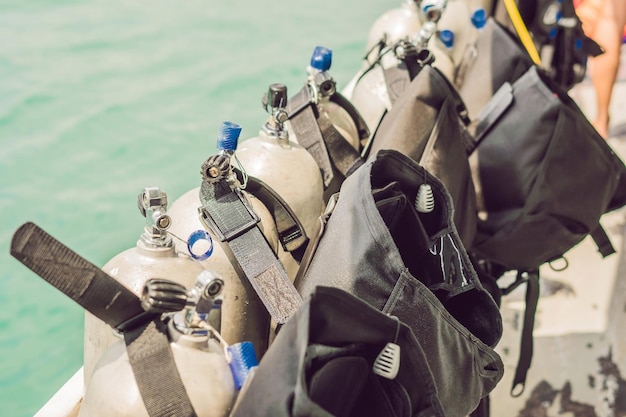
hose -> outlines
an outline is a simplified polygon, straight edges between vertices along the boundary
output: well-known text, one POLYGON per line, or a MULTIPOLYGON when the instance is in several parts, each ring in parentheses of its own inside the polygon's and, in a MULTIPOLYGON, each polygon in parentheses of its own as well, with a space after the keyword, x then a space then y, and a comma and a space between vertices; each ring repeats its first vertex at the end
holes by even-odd
POLYGON ((503 0, 505 7, 519 38, 533 62, 537 65, 541 65, 541 60, 538 52, 530 34, 521 16, 514 0, 503 0))

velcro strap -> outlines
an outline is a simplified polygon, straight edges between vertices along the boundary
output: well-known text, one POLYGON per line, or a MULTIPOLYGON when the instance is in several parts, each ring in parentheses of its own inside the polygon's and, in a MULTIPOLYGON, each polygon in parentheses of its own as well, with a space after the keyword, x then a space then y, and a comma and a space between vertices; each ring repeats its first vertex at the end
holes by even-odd
MULTIPOLYGON (((296 136, 298 143, 306 149, 311 154, 321 170, 324 187, 328 187, 334 176, 331 161, 322 134, 318 125, 316 113, 313 104, 309 101, 308 105, 302 108, 294 115, 290 114, 290 125, 296 136)), ((308 90, 308 86, 304 86, 303 90, 308 90)), ((302 96, 302 92, 298 94, 302 96)))
MULTIPOLYGON (((523 325, 520 346, 520 354, 511 389, 511 395, 518 398, 524 391, 527 373, 531 365, 533 353, 533 335, 535 316, 539 298, 539 271, 536 270, 527 272, 526 287, 526 299, 523 325)), ((522 272, 517 273, 522 275, 522 272)))
POLYGON ((472 153, 479 145, 491 129, 500 119, 514 102, 513 88, 510 83, 504 83, 496 92, 479 114, 477 118, 478 121, 474 133, 474 142, 472 146, 468 146, 467 151, 468 155, 472 153))
POLYGON ((616 252, 607 234, 603 227, 599 224, 598 226, 590 235, 594 241, 598 249, 598 251, 602 256, 603 258, 608 256, 616 252))
POLYGON ((175 363, 167 332, 167 327, 159 318, 132 329, 124 333, 128 358, 142 398, 150 417, 170 417, 174 416, 189 417, 195 417, 196 415, 175 363))
POLYGON ((356 150, 341 134, 334 126, 328 116, 324 114, 320 114, 317 121, 330 157, 335 167, 344 177, 348 176, 364 163, 364 161, 356 150))
MULTIPOLYGON (((278 235, 281 245, 286 252, 294 252, 303 247, 308 243, 308 238, 304 229, 300 221, 289 205, 278 193, 262 180, 253 176, 248 176, 246 189, 263 203, 270 212, 276 224, 278 235)), ((233 168, 239 177, 240 172, 233 168)))
POLYGON ((258 226, 259 219, 243 195, 236 189, 232 191, 226 181, 213 182, 203 181, 200 192, 201 210, 201 219, 210 232, 221 242, 225 244, 226 252, 246 276, 257 294, 276 323, 283 324, 297 309, 301 303, 302 299, 291 282, 284 267, 268 243, 258 226))
POLYGON ((339 92, 335 92, 330 98, 330 102, 331 101, 338 105, 346 111, 350 116, 357 129, 360 140, 367 139, 370 135, 370 131, 366 121, 364 119, 354 104, 339 92))
POLYGON ((12 239, 10 252, 13 256, 50 284, 69 297, 88 311, 106 323, 119 330, 123 330, 136 324, 153 319, 157 314, 145 312, 137 295, 96 266, 85 259, 46 232, 34 223, 28 222, 19 227, 12 239))

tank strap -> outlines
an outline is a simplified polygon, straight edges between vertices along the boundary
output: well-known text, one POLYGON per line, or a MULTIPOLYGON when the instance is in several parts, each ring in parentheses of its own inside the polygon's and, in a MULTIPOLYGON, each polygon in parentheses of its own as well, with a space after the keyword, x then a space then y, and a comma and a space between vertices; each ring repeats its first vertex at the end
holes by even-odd
POLYGON ((329 186, 334 176, 330 157, 323 137, 317 122, 317 109, 313 107, 308 86, 306 84, 295 96, 288 101, 287 111, 289 115, 290 124, 297 138, 298 143, 306 149, 313 157, 317 163, 321 171, 323 184, 325 188, 329 186))
POLYGON ((357 129, 359 135, 359 139, 363 140, 368 138, 370 135, 370 131, 368 127, 366 122, 356 107, 345 96, 338 92, 335 92, 329 99, 344 109, 350 116, 357 129))
MULTIPOLYGON (((248 175, 246 189, 263 203, 270 212, 276 224, 279 239, 284 250, 293 254, 301 252, 299 249, 304 248, 308 242, 308 237, 300 221, 291 208, 287 203, 278 193, 262 180, 256 177, 248 175)), ((232 167, 240 181, 244 178, 241 171, 232 167)), ((295 260, 299 261, 300 256, 295 260)))
POLYGON ((165 417, 170 416, 197 417, 177 368, 171 348, 166 325, 159 318, 124 332, 124 337, 130 364, 144 403, 150 417, 165 417))
POLYGON ((165 324, 161 321, 159 313, 147 312, 142 308, 140 298, 116 280, 53 237, 33 223, 24 223, 15 233, 11 243, 11 254, 47 282, 62 292, 101 320, 124 333, 130 363, 146 408, 150 417, 165 417, 173 415, 187 417, 196 416, 175 364, 171 350, 165 324))
POLYGON ((131 291, 99 268, 82 257, 32 222, 28 222, 19 227, 13 236, 11 244, 11 255, 57 289, 104 322, 121 331, 136 325, 150 321, 158 315, 149 313, 142 308, 140 299, 131 291))
POLYGON ((288 276, 284 267, 268 243, 258 226, 260 220, 248 202, 237 188, 232 189, 226 180, 211 181, 204 179, 200 191, 200 217, 203 223, 220 242, 234 265, 239 267, 254 289, 275 322, 279 324, 284 324, 300 305, 302 300, 288 276))
POLYGON ((364 162, 359 153, 341 134, 326 115, 319 112, 311 97, 308 85, 306 85, 289 102, 287 110, 290 118, 290 123, 299 143, 313 156, 321 170, 324 186, 328 187, 334 177, 333 167, 344 176, 348 176, 364 162))

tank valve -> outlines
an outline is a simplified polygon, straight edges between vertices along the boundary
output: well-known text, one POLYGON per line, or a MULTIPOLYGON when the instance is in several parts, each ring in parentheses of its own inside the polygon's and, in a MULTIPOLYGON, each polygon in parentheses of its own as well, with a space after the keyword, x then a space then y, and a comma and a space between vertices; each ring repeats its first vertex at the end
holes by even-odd
POLYGON ((172 240, 167 231, 171 225, 171 220, 170 216, 166 214, 167 210, 167 194, 156 187, 146 187, 138 197, 137 204, 141 213, 146 219, 146 225, 143 233, 140 238, 140 242, 150 247, 172 247, 172 240))
POLYGON ((221 296, 225 282, 216 274, 209 270, 205 270, 198 274, 195 285, 188 290, 182 285, 170 280, 160 279, 149 279, 144 286, 141 299, 143 309, 148 312, 165 314, 174 313, 173 321, 175 328, 183 334, 192 335, 206 335, 212 330, 216 330, 209 322, 209 315, 215 310, 221 310, 221 296))
POLYGON ((264 130, 267 135, 275 137, 282 140, 288 140, 288 132, 285 128, 284 124, 288 119, 288 114, 286 110, 288 94, 287 93, 287 88, 284 84, 274 83, 269 86, 268 91, 263 95, 262 102, 265 109, 270 115, 268 122, 264 126, 264 130))

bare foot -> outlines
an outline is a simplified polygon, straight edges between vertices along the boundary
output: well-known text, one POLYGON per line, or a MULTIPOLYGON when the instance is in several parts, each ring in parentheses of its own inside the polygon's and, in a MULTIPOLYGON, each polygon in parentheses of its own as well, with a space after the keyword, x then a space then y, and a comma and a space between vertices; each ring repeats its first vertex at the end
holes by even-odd
POLYGON ((605 139, 607 139, 608 135, 608 120, 603 120, 595 119, 592 123, 593 126, 600 135, 601 136, 605 139))

